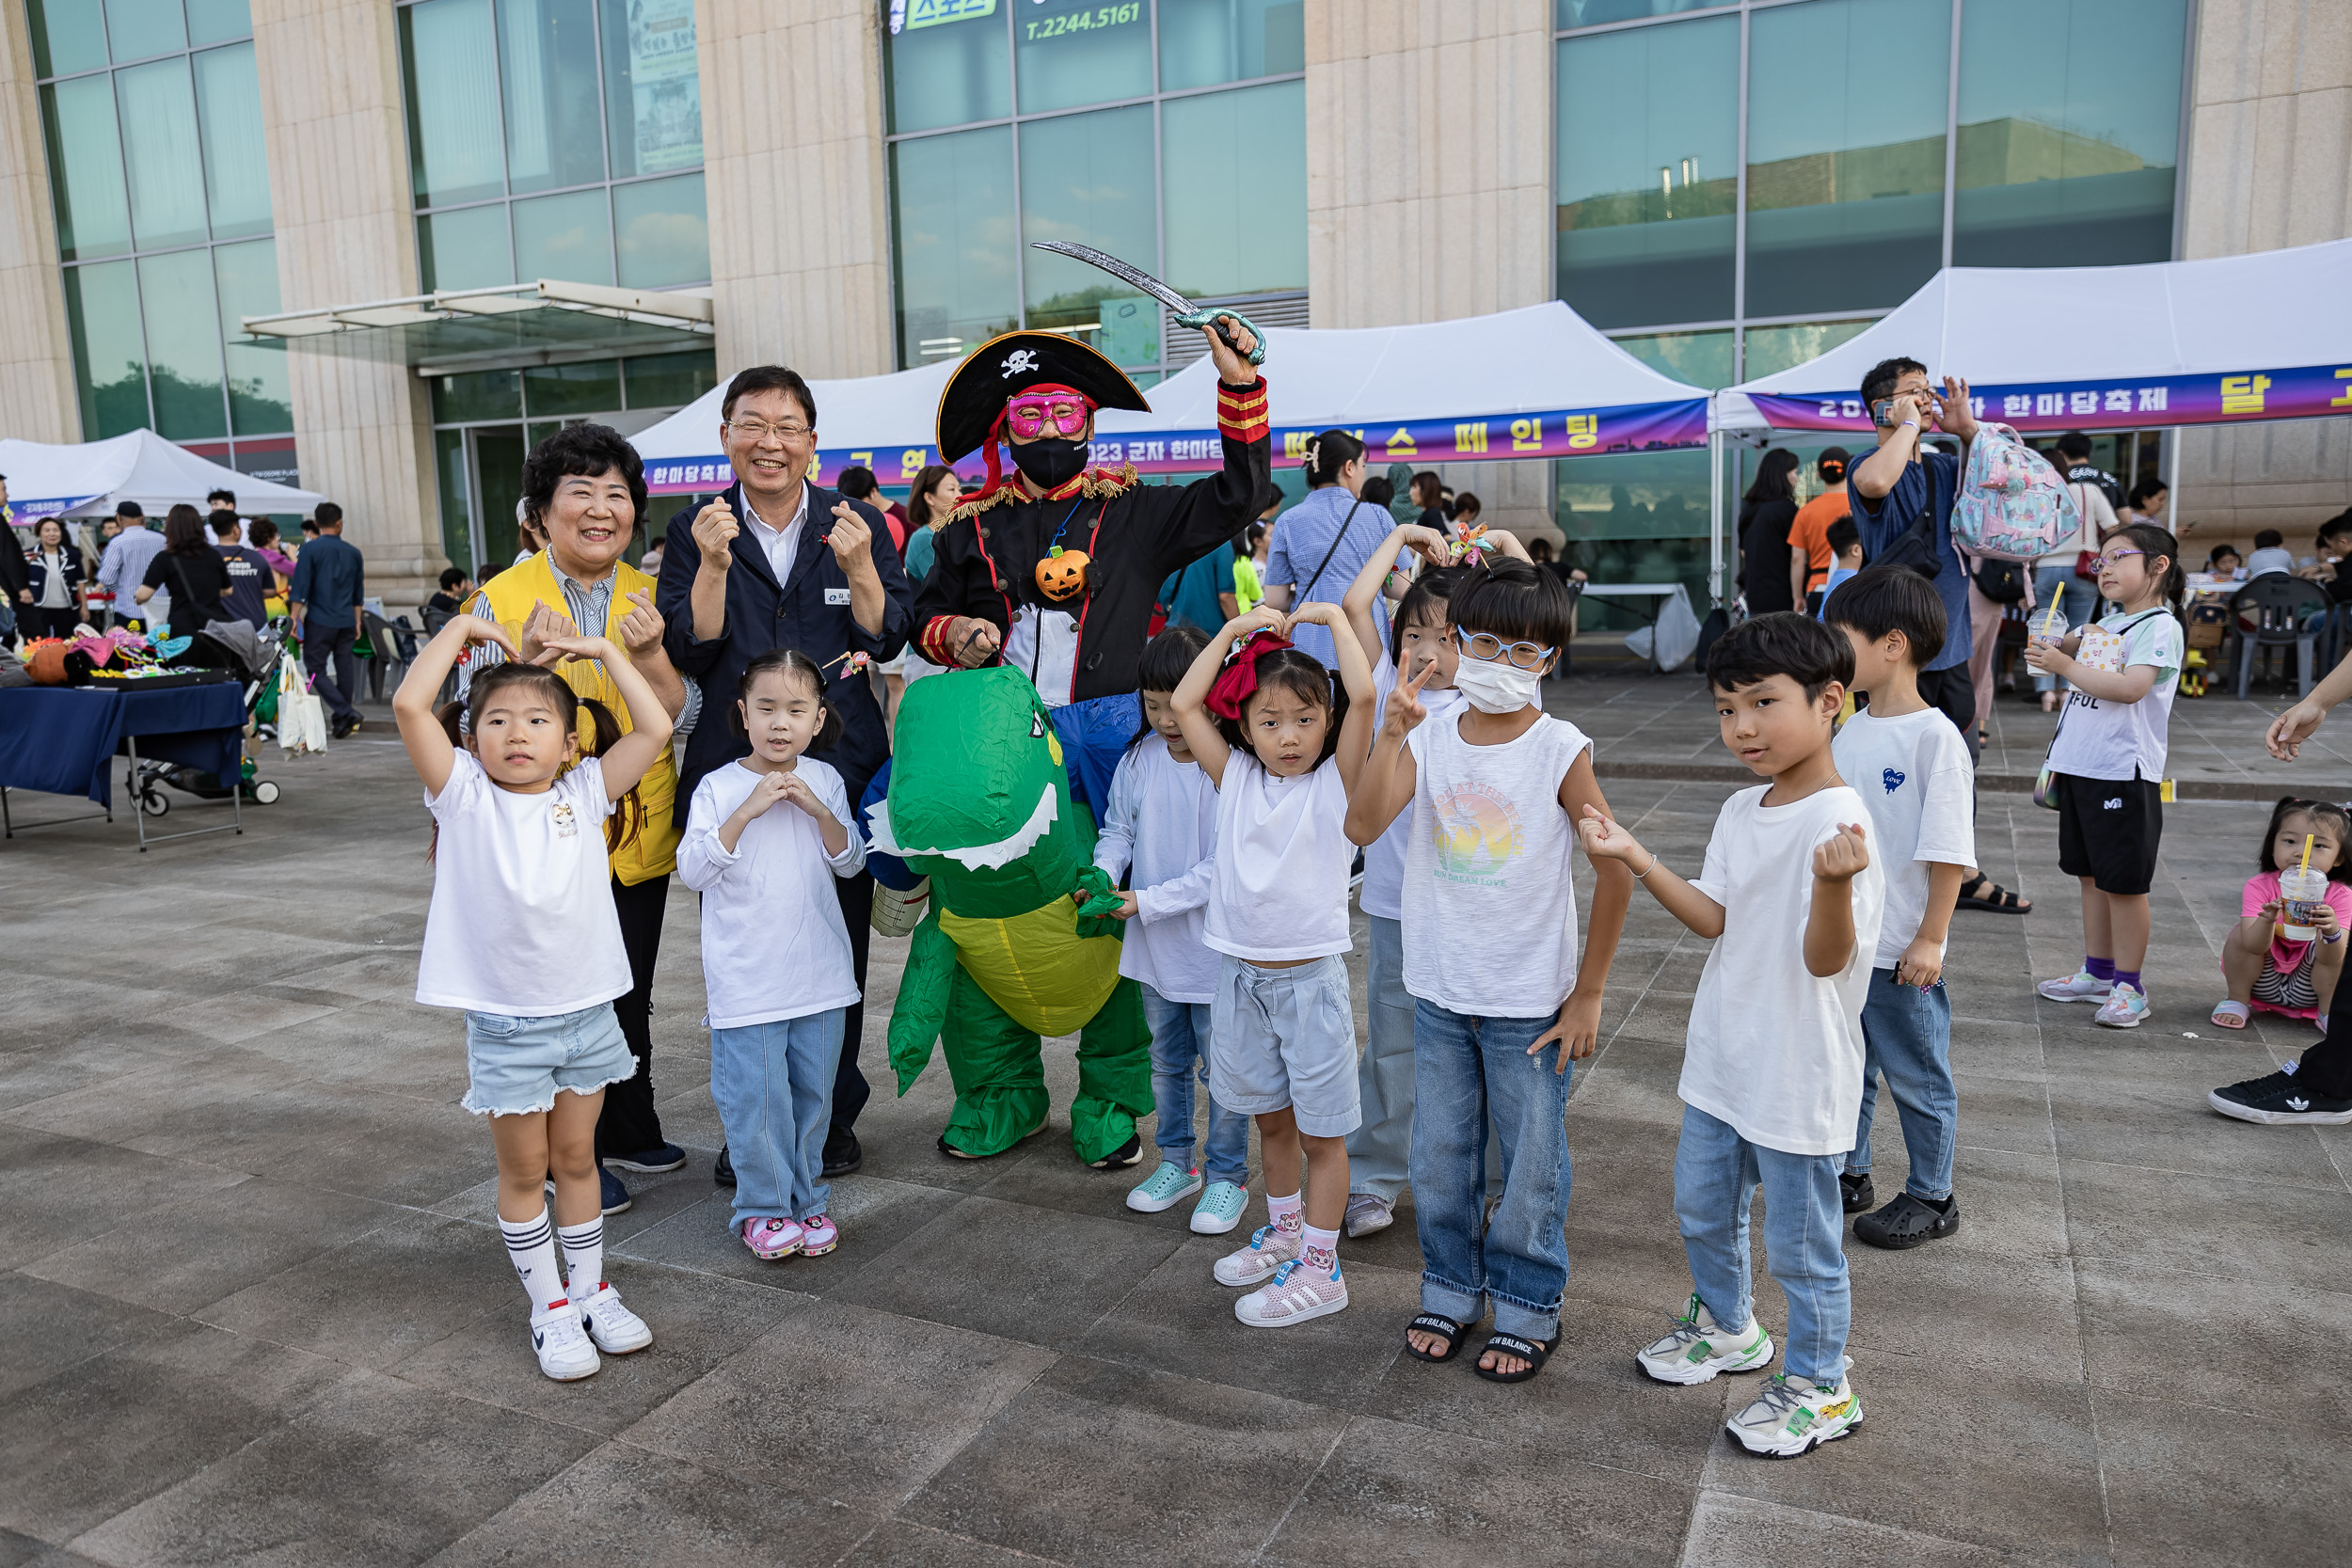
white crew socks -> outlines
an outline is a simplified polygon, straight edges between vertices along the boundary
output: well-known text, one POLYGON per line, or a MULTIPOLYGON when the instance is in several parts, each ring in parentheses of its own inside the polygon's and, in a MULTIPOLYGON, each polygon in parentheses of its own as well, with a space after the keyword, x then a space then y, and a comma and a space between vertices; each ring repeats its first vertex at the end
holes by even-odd
POLYGON ((1338 1272, 1336 1250, 1340 1233, 1337 1229, 1327 1230, 1308 1225, 1303 1227, 1303 1243, 1300 1260, 1303 1267, 1335 1276, 1338 1272))
POLYGON ((1267 1197, 1268 1223, 1279 1230, 1297 1231, 1303 1224, 1303 1193, 1295 1192, 1290 1195, 1279 1196, 1270 1194, 1267 1197))
POLYGON ((595 1295, 602 1280, 603 1227, 600 1214, 583 1225, 557 1227, 556 1233, 561 1243, 566 1268, 566 1289, 572 1300, 585 1302, 595 1295))
POLYGON ((543 1312, 565 1298, 565 1287, 559 1271, 551 1216, 547 1210, 527 1221, 516 1222, 501 1217, 500 1225, 514 1267, 536 1311, 543 1312))

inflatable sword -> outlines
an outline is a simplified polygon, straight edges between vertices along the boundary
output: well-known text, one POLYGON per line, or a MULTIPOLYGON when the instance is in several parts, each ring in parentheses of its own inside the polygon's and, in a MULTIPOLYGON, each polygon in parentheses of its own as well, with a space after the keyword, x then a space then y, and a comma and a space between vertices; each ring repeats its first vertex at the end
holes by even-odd
POLYGON ((1265 356, 1265 334, 1238 311, 1221 308, 1201 309, 1160 280, 1104 252, 1070 241, 1032 242, 1032 247, 1065 256, 1100 269, 1161 302, 1172 312, 1176 325, 1192 328, 1210 326, 1228 347, 1239 353, 1237 341, 1221 325, 1216 325, 1216 317, 1227 316, 1248 327, 1258 341, 1255 349, 1246 356, 1251 365, 1263 365, 1265 356))

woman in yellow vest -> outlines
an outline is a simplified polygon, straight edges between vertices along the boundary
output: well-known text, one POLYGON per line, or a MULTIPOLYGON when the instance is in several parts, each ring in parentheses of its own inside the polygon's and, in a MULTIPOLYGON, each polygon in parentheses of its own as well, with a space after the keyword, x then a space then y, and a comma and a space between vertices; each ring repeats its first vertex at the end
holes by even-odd
MULTIPOLYGON (((496 619, 514 635, 524 658, 536 659, 545 635, 601 634, 623 651, 675 720, 687 720, 691 689, 662 650, 663 623, 653 606, 655 580, 622 559, 647 500, 641 459, 627 441, 607 426, 580 423, 541 440, 527 457, 522 473, 525 513, 547 546, 500 572, 483 585, 469 610, 496 619)), ((644 816, 642 832, 610 857, 614 898, 634 981, 632 991, 612 1004, 637 1067, 633 1078, 608 1088, 596 1132, 597 1160, 635 1171, 666 1171, 684 1164, 684 1152, 664 1138, 654 1105, 650 1071, 650 993, 680 826, 674 759, 666 750, 636 786, 644 816)), ((600 699, 628 731, 628 707, 611 675, 596 661, 569 661, 554 666, 578 694, 600 699)), ((461 701, 472 673, 506 657, 494 643, 474 648, 458 675, 461 701)), ((603 1172, 605 1213, 629 1207, 625 1185, 608 1170, 603 1172)))

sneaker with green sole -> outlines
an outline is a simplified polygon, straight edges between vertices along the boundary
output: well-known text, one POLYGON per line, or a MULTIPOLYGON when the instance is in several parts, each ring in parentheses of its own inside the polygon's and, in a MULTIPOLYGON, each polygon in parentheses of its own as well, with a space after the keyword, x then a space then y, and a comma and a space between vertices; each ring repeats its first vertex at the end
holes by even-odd
POLYGON ((1863 1404, 1842 1372, 1835 1385, 1825 1386, 1796 1374, 1781 1372, 1766 1382, 1756 1400, 1726 1421, 1726 1429, 1748 1451, 1775 1458, 1795 1458, 1819 1446, 1846 1436, 1863 1421, 1863 1404))
POLYGON ((1752 1320, 1744 1329, 1731 1333, 1720 1327, 1695 1291, 1672 1334, 1637 1351, 1637 1361, 1643 1371, 1655 1380, 1685 1386, 1708 1382, 1723 1372, 1743 1372, 1761 1369, 1772 1360, 1775 1347, 1759 1321, 1752 1320))

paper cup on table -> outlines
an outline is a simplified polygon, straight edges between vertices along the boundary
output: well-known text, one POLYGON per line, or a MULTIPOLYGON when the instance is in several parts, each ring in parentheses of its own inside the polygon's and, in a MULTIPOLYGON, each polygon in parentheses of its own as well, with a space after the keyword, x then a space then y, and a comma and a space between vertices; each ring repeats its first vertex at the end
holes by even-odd
POLYGON ((2316 939, 2318 932, 2314 923, 2319 910, 2326 902, 2327 878, 2324 872, 2305 869, 2291 869, 2280 873, 2280 884, 2282 903, 2280 935, 2292 942, 2309 942, 2316 939))

